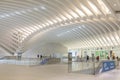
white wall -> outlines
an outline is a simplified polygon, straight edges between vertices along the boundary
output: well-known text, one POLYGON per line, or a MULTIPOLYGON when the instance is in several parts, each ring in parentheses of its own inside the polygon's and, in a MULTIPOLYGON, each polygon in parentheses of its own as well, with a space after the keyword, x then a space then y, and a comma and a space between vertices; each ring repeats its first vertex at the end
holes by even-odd
POLYGON ((10 56, 12 55, 0 47, 0 58, 4 57, 5 56, 10 56))
POLYGON ((47 56, 51 56, 49 55, 53 56, 53 55, 58 57, 68 53, 68 49, 62 45, 57 43, 47 43, 45 44, 39 44, 30 49, 24 53, 23 53, 22 57, 29 57, 36 58, 37 56, 37 54, 41 54, 47 56))
POLYGON ((120 50, 113 50, 113 54, 114 52, 116 57, 117 55, 120 59, 120 50))

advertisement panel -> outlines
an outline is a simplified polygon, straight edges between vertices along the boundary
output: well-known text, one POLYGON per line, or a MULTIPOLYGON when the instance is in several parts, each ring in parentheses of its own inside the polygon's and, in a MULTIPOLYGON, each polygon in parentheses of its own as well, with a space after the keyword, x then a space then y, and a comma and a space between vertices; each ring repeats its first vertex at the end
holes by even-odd
POLYGON ((115 61, 107 61, 103 62, 102 68, 102 72, 111 71, 109 70, 115 69, 115 61))

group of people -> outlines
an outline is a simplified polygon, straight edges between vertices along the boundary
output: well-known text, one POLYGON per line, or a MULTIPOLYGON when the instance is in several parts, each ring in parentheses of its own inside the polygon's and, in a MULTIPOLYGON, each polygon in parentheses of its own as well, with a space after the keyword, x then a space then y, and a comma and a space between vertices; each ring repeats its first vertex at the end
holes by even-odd
MULTIPOLYGON (((115 59, 115 56, 112 56, 112 58, 111 56, 112 60, 118 59, 117 60, 119 59, 118 55, 115 59)), ((107 58, 109 61, 110 59, 110 57, 108 55, 107 58)))
POLYGON ((38 58, 42 59, 43 56, 38 54, 37 57, 38 58))
MULTIPOLYGON (((118 55, 117 57, 113 56, 112 57, 111 56, 112 60, 116 60, 115 59, 119 60, 119 59, 118 55)), ((86 62, 88 62, 90 58, 89 57, 87 54, 86 58, 86 62)), ((99 56, 96 56, 96 61, 99 62, 100 58, 99 56)), ((107 59, 110 60, 110 57, 108 56, 107 55, 107 59)), ((92 61, 94 61, 93 59, 92 61)))
MULTIPOLYGON (((86 62, 90 61, 89 60, 89 56, 87 54, 86 58, 86 62)), ((99 61, 99 56, 98 57, 97 55, 96 60, 99 61)), ((94 59, 91 60, 94 61, 94 59)))

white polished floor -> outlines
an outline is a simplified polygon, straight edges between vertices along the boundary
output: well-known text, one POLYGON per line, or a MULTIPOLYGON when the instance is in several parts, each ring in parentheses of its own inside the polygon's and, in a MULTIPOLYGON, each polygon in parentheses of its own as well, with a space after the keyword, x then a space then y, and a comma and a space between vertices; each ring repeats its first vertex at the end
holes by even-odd
POLYGON ((47 65, 39 66, 34 66, 30 67, 26 66, 22 66, 7 64, 0 64, 0 80, 120 80, 120 70, 113 70, 102 74, 96 75, 98 76, 89 75, 85 75, 77 73, 68 73, 67 66, 68 65, 62 64, 47 65))

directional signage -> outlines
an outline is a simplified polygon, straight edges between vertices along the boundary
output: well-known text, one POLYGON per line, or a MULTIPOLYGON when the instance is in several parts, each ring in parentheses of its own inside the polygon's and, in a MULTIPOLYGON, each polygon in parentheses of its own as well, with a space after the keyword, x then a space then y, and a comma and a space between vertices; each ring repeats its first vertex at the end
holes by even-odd
POLYGON ((103 62, 102 68, 102 72, 111 71, 109 70, 115 69, 115 61, 107 61, 103 62))

